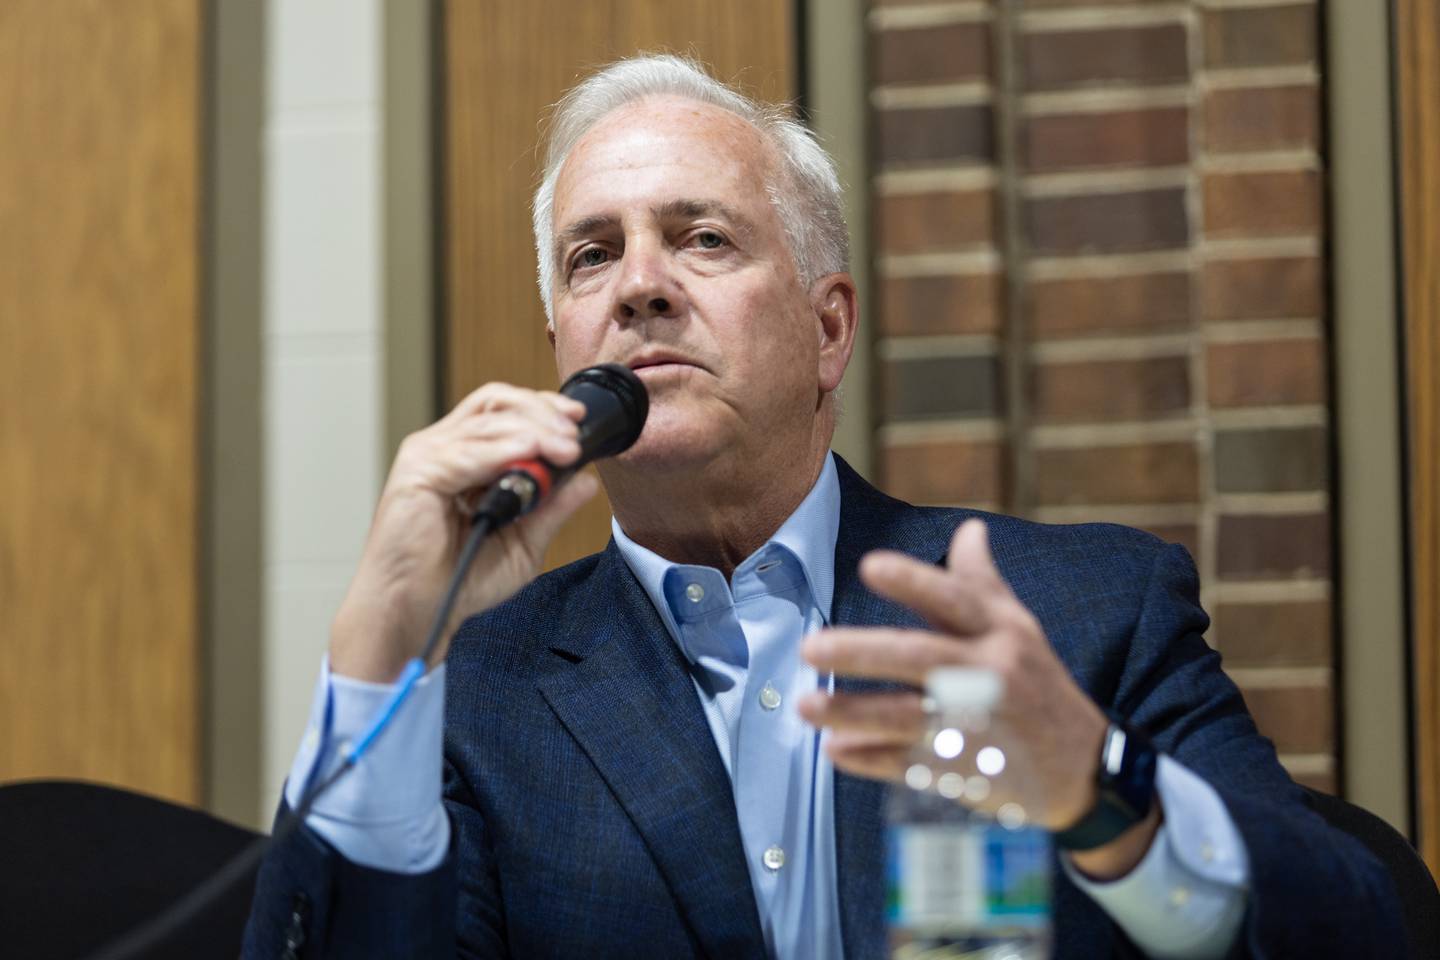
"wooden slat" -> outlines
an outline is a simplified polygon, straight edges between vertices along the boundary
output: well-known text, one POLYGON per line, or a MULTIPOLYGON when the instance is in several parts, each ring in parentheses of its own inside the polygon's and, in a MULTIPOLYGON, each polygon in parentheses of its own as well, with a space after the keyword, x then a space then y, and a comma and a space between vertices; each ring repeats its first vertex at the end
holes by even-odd
POLYGON ((1401 212, 1404 267, 1410 463, 1412 588, 1416 697, 1416 745, 1420 842, 1431 871, 1440 873, 1440 6, 1433 0, 1399 0, 1396 10, 1401 166, 1401 212))
POLYGON ((198 800, 196 501, 196 415, 200 4, 195 0, 6 0, 0 9, 0 376, 0 780, 47 776, 96 778, 191 802, 198 800))
MULTIPOLYGON (((535 266, 528 204, 537 180, 539 119, 569 86, 595 67, 640 50, 691 53, 712 66, 720 78, 737 79, 746 91, 768 99, 788 99, 794 95, 795 46, 790 4, 764 0, 729 0, 719 3, 690 0, 614 0, 580 3, 565 0, 531 0, 521 3, 450 0, 445 4, 444 85, 446 139, 444 184, 446 299, 445 395, 450 405, 481 384, 494 379, 553 390, 557 377, 534 280, 535 266)), ((552 567, 600 549, 608 536, 609 506, 600 497, 562 531, 546 559, 552 567)))

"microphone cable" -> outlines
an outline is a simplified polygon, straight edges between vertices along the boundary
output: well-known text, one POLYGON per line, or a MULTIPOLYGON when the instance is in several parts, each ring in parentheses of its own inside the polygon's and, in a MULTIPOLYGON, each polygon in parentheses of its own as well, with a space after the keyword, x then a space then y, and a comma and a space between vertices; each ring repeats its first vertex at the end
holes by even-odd
POLYGON ((492 517, 484 512, 476 514, 420 654, 407 662, 396 681, 396 688, 365 732, 343 751, 342 763, 328 776, 307 788, 296 808, 277 826, 272 836, 260 837, 204 881, 159 914, 91 953, 88 960, 134 960, 163 945, 255 868, 271 847, 286 841, 303 822, 316 801, 357 764, 377 738, 383 733, 420 679, 443 634, 462 585, 485 537, 497 527, 492 517))

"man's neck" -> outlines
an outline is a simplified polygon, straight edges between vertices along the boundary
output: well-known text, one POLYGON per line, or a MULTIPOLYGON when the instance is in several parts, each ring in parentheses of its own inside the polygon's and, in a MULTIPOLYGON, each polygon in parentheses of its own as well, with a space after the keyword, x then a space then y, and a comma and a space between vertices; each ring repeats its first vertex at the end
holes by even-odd
POLYGON ((694 471, 662 472, 626 469, 610 461, 601 472, 619 525, 632 540, 671 562, 716 567, 727 579, 735 568, 768 540, 808 495, 820 474, 829 451, 828 442, 817 442, 805 457, 789 456, 783 463, 759 464, 736 459, 694 471))

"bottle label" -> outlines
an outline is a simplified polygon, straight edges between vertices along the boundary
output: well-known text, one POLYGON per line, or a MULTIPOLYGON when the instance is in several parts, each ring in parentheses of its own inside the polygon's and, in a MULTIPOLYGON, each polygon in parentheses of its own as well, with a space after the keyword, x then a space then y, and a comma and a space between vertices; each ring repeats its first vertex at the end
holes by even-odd
POLYGON ((956 931, 991 932, 1047 925, 1050 915, 1050 856, 1048 835, 1039 829, 1010 830, 998 825, 920 824, 893 824, 889 829, 888 887, 887 906, 890 924, 920 934, 948 934, 956 931))

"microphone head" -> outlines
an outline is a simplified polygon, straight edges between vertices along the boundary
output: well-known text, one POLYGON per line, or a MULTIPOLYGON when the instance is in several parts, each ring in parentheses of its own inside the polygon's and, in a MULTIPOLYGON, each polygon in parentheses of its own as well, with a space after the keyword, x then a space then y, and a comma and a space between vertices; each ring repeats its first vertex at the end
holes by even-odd
POLYGON ((648 413, 648 393, 642 381, 627 367, 621 364, 607 363, 580 370, 567 379, 559 392, 584 404, 588 411, 580 426, 581 462, 617 455, 628 449, 641 435, 648 413))

